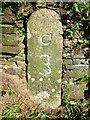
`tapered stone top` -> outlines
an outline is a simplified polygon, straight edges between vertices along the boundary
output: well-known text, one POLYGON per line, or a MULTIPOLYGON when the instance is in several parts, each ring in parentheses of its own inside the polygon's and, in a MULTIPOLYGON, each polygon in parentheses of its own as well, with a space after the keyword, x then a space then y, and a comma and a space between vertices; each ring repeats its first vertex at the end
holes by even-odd
POLYGON ((44 107, 49 108, 54 108, 58 107, 61 103, 61 83, 62 65, 62 51, 63 39, 61 33, 62 35, 62 25, 60 21, 60 17, 58 15, 55 11, 51 10, 44 8, 46 9, 42 9, 38 10, 32 14, 28 21, 27 25, 28 49, 28 83, 29 89, 33 99, 38 103, 42 104, 44 107))

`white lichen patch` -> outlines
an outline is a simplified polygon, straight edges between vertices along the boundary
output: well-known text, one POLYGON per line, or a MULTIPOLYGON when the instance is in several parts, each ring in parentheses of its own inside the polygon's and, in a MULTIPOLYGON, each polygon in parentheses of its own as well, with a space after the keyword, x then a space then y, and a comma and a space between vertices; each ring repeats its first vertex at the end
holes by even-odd
POLYGON ((58 73, 60 74, 61 72, 59 69, 58 73))
POLYGON ((40 78, 39 81, 43 81, 43 78, 40 78))
POLYGON ((31 34, 29 28, 27 28, 27 36, 29 40, 31 38, 31 34))
POLYGON ((50 81, 50 78, 48 78, 48 81, 50 81))
POLYGON ((35 100, 39 100, 41 103, 43 99, 48 99, 50 97, 50 93, 49 95, 48 91, 44 91, 40 92, 36 95, 34 97, 35 100))
POLYGON ((61 83, 61 79, 58 79, 57 82, 60 83, 61 83))
POLYGON ((64 81, 64 84, 68 84, 68 81, 64 81))
POLYGON ((28 72, 28 79, 32 78, 31 77, 31 76, 28 72))
POLYGON ((37 65, 34 65, 34 69, 36 66, 37 65))
POLYGON ((55 89, 52 89, 52 92, 55 92, 55 89))
POLYGON ((69 83, 69 85, 73 85, 74 83, 74 82, 70 80, 69 83))
POLYGON ((35 78, 31 78, 31 81, 34 82, 35 80, 35 78))
POLYGON ((58 93, 57 95, 56 93, 56 98, 58 98, 59 99, 60 97, 60 93, 58 93))
POLYGON ((39 28, 42 29, 43 29, 43 27, 39 28))

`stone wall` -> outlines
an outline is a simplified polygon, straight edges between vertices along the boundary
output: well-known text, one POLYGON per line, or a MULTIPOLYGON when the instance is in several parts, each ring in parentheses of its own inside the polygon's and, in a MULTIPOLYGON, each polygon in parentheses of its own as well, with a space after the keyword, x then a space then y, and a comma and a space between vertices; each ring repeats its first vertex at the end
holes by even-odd
MULTIPOLYGON (((64 39, 64 42, 68 42, 69 46, 66 44, 64 44, 63 55, 63 66, 62 81, 63 96, 64 98, 67 93, 71 101, 75 100, 76 101, 80 101, 84 99, 86 95, 85 96, 85 92, 88 88, 87 87, 87 82, 81 82, 81 79, 89 73, 88 71, 89 69, 89 58, 86 57, 86 51, 84 49, 76 48, 77 49, 72 48, 72 41, 70 41, 66 39, 64 39)), ((88 46, 86 49, 89 50, 88 46)))
POLYGON ((16 19, 12 12, 9 8, 7 9, 6 9, 4 14, 1 16, 0 17, 2 21, 0 21, 0 27, 2 27, 2 33, 0 35, 0 39, 1 37, 0 42, 1 42, 0 49, 1 50, 0 53, 0 63, 1 63, 0 67, 0 71, 2 71, 6 73, 7 74, 9 74, 14 75, 19 77, 19 79, 24 79, 25 81, 26 77, 26 69, 25 56, 24 49, 25 47, 23 43, 24 39, 25 36, 24 36, 22 28, 23 30, 23 22, 21 21, 16 21, 16 19))

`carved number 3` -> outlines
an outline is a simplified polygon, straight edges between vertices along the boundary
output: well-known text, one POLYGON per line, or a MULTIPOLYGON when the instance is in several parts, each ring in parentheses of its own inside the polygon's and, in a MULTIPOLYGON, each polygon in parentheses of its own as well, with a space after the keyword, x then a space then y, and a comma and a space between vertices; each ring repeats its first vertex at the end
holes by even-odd
POLYGON ((38 73, 43 76, 47 77, 49 77, 47 76, 51 74, 50 61, 50 56, 46 55, 41 55, 40 58, 43 59, 41 58, 47 59, 47 60, 46 64, 45 62, 42 63, 46 66, 47 70, 46 72, 44 69, 44 73, 40 73, 42 72, 38 73))

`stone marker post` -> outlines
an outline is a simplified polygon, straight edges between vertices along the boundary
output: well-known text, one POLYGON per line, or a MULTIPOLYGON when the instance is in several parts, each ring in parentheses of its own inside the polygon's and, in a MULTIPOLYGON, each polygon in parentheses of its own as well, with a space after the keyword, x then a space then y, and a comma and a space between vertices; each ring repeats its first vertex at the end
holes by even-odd
POLYGON ((54 108, 58 107, 61 103, 61 83, 62 65, 62 53, 63 39, 61 33, 62 35, 62 25, 60 21, 60 17, 58 15, 55 11, 51 10, 44 8, 46 9, 40 9, 33 13, 29 19, 27 26, 27 30, 28 34, 27 33, 28 41, 28 85, 33 98, 37 103, 41 103, 44 107, 49 108, 54 108))

